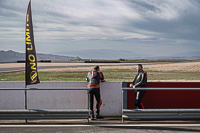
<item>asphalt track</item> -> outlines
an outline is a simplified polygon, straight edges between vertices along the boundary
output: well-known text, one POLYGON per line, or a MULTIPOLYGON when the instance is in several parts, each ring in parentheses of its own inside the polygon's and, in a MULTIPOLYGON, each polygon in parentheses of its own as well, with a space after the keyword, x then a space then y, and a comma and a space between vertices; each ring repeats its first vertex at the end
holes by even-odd
POLYGON ((1 120, 0 125, 0 133, 21 133, 19 132, 28 133, 69 133, 79 132, 82 133, 94 132, 101 133, 122 133, 120 132, 127 133, 131 132, 142 133, 150 132, 157 133, 168 133, 181 132, 189 133, 193 132, 195 133, 200 132, 200 121, 198 120, 178 120, 180 121, 174 120, 167 121, 165 120, 143 120, 145 121, 137 120, 128 120, 123 123, 121 122, 121 118, 119 117, 111 117, 113 118, 106 117, 106 118, 99 120, 89 121, 91 122, 87 123, 87 120, 37 120, 31 120, 26 123, 20 122, 14 119, 14 123, 6 121, 4 124, 1 120))
MULTIPOLYGON (((44 69, 59 68, 67 68, 82 67, 93 67, 94 65, 94 63, 72 63, 75 65, 71 65, 71 63, 48 63, 44 63, 46 65, 41 65, 41 66, 39 65, 43 63, 39 63, 38 62, 38 67, 36 68, 40 69, 44 69), (63 64, 61 65, 60 65, 58 64, 63 64), (66 65, 62 65, 64 64, 66 65)), ((25 69, 25 64, 24 67, 16 67, 12 66, 3 68, 1 66, 0 71, 1 72, 11 72, 20 71, 24 71, 25 69)), ((136 65, 136 63, 127 64, 125 63, 126 64, 122 63, 109 63, 111 64, 105 63, 106 64, 100 63, 100 67, 101 66, 116 66, 131 65, 136 65)), ((99 63, 95 63, 98 64, 99 64, 99 63)))
POLYGON ((199 125, 192 126, 176 125, 178 126, 168 125, 166 126, 164 125, 125 125, 121 126, 117 125, 97 125, 93 126, 79 125, 74 126, 54 125, 42 125, 44 126, 38 125, 28 125, 26 126, 14 126, 0 127, 0 133, 134 133, 132 132, 139 133, 145 133, 149 132, 156 133, 177 133, 177 132, 181 133, 185 132, 186 133, 199 133, 200 131, 199 125))

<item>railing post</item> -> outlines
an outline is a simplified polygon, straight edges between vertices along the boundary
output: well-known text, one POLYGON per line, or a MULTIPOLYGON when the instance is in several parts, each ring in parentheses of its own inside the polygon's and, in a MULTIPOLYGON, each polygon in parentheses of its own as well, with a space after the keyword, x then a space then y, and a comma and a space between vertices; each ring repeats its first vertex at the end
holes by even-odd
POLYGON ((89 122, 89 113, 90 115, 89 107, 89 90, 87 90, 87 103, 88 115, 88 124, 89 122))
POLYGON ((25 110, 27 110, 27 91, 26 88, 27 90, 27 85, 25 85, 25 110))
MULTIPOLYGON (((27 110, 27 89, 26 91, 27 85, 25 85, 25 110, 27 110)), ((27 123, 27 119, 25 119, 25 123, 27 123)))
MULTIPOLYGON (((123 109, 124 107, 123 108, 124 102, 123 104, 124 101, 123 100, 124 90, 122 88, 122 115, 123 113, 123 109)), ((124 122, 123 115, 122 117, 122 122, 124 122)))

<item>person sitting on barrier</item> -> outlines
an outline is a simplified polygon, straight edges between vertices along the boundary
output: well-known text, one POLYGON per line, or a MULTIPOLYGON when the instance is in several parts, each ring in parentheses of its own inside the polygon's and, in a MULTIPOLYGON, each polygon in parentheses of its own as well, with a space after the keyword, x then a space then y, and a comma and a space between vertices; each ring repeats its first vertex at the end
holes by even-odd
MULTIPOLYGON (((132 84, 130 84, 130 87, 135 88, 142 88, 146 87, 147 83, 147 72, 144 72, 143 70, 143 66, 141 64, 137 64, 136 69, 138 73, 136 74, 135 78, 132 83, 134 83, 134 85, 132 84)), ((141 102, 142 98, 146 91, 147 90, 135 90, 135 105, 137 109, 144 109, 144 107, 142 103, 141 102)))
POLYGON ((100 107, 102 103, 102 101, 100 95, 100 81, 103 82, 105 82, 104 78, 103 73, 99 71, 100 69, 98 65, 94 67, 94 71, 88 72, 87 77, 86 79, 88 83, 87 87, 90 88, 89 92, 90 108, 90 114, 91 120, 94 120, 94 116, 93 105, 94 95, 95 97, 97 102, 96 105, 96 116, 97 120, 99 118, 104 118, 99 114, 100 112, 100 107))

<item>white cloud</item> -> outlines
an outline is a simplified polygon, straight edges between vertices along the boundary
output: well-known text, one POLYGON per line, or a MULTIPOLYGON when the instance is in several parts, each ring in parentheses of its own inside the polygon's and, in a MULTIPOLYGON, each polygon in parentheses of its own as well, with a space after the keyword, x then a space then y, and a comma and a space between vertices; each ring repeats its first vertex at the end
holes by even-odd
MULTIPOLYGON (((93 45, 98 43, 98 46, 102 46, 106 49, 127 49, 127 47, 140 49, 145 50, 146 53, 154 54, 156 52, 149 52, 151 47, 155 47, 155 51, 157 50, 163 51, 162 47, 169 46, 171 49, 179 47, 183 52, 194 49, 188 49, 188 44, 193 44, 195 48, 200 47, 199 41, 200 41, 199 35, 200 27, 200 2, 196 0, 147 0, 94 0, 52 0, 48 1, 34 0, 32 3, 32 13, 36 48, 38 47, 40 52, 41 50, 48 45, 49 47, 48 51, 55 51, 53 44, 60 44, 56 48, 57 50, 82 48, 94 48, 93 45), (72 44, 66 46, 65 44, 72 44)), ((18 51, 23 50, 25 34, 25 16, 29 0, 0 0, 0 32, 0 37, 0 43, 2 50, 12 49, 18 51), (17 48, 13 46, 16 42, 19 43, 17 48)))

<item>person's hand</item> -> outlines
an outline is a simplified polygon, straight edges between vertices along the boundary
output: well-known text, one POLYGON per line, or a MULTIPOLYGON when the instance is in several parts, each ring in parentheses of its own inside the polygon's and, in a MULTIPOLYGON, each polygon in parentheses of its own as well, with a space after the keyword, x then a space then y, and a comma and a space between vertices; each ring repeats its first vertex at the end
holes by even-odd
POLYGON ((105 80, 101 80, 101 82, 107 82, 105 80))
POLYGON ((131 89, 133 86, 133 84, 130 84, 131 89))

